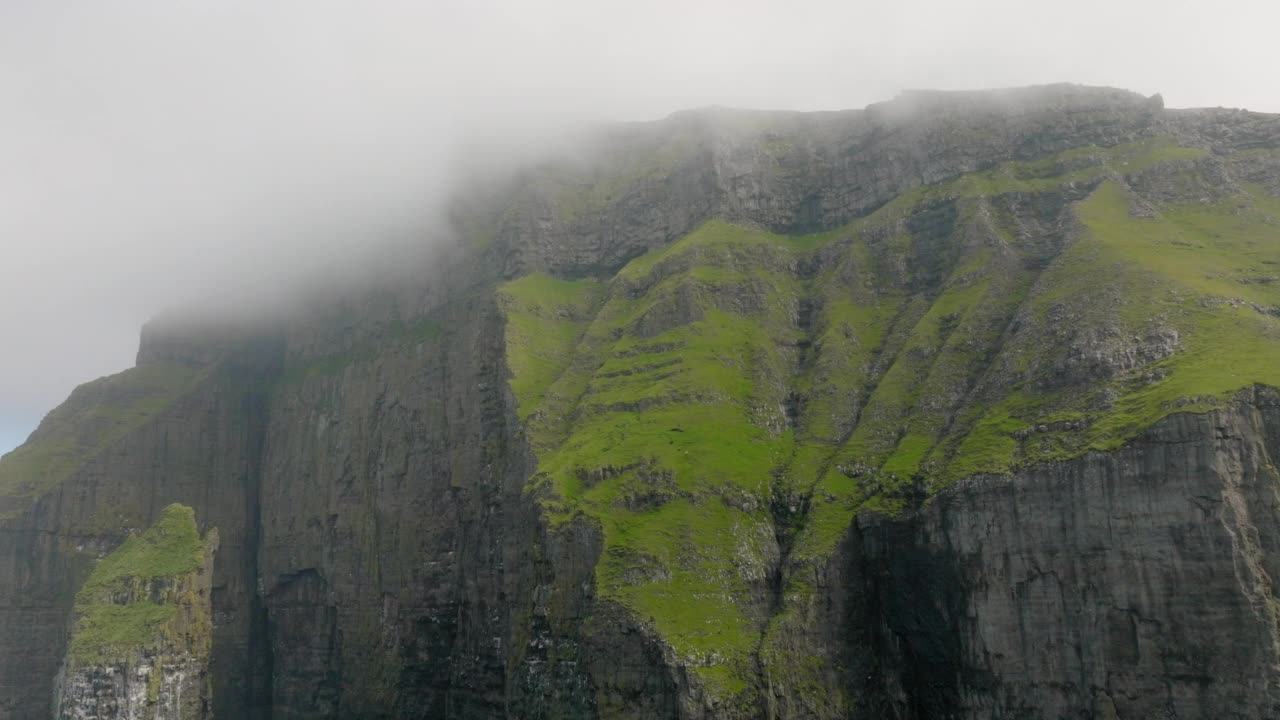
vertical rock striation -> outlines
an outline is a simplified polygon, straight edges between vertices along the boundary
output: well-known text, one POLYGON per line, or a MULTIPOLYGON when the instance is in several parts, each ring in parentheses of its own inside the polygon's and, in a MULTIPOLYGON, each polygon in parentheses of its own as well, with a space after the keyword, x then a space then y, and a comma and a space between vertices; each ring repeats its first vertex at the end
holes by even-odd
POLYGON ((1035 467, 1008 477, 973 478, 940 495, 928 508, 904 520, 863 517, 855 529, 854 588, 866 604, 850 619, 877 662, 872 676, 857 678, 861 692, 889 716, 908 718, 1029 718, 1052 717, 1137 718, 1265 718, 1280 715, 1280 612, 1275 583, 1280 547, 1280 395, 1272 388, 1246 390, 1226 411, 1170 416, 1118 451, 1035 467))

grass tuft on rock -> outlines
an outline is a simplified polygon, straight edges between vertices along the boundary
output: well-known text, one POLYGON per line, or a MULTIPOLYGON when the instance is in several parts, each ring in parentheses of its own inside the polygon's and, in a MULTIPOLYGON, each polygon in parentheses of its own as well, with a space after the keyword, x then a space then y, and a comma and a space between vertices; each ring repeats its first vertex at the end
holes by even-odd
POLYGON ((154 524, 142 534, 130 536, 114 551, 99 562, 79 593, 80 597, 90 600, 118 588, 123 584, 139 580, 174 577, 197 570, 204 558, 204 544, 197 530, 193 508, 178 504, 171 504, 164 509, 154 524))
POLYGON ((69 660, 76 666, 119 663, 165 641, 178 610, 176 588, 181 577, 198 570, 206 558, 205 540, 199 535, 193 510, 185 505, 173 504, 164 509, 154 524, 143 533, 130 536, 115 550, 99 562, 77 595, 74 610, 76 618, 69 649, 69 660))

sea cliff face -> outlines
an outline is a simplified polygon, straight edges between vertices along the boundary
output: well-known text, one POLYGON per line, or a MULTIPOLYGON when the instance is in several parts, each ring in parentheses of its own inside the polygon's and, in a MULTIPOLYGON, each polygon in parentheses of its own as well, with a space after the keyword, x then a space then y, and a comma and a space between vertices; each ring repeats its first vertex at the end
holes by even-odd
POLYGON ((225 325, 162 317, 144 331, 137 369, 81 387, 0 468, 0 718, 67 717, 366 718, 1271 717, 1277 706, 1276 564, 1280 350, 1280 118, 1232 111, 1175 111, 1123 91, 1057 86, 983 94, 918 93, 856 113, 796 114, 701 111, 608 132, 588 160, 543 165, 459 204, 460 243, 414 282, 317 302, 273 322, 225 325), (176 604, 184 618, 208 609, 207 646, 168 630, 127 663, 69 663, 94 577, 174 503, 189 506, 200 534, 216 528, 217 550, 199 571, 146 587, 158 606, 207 588, 207 605, 176 604))
POLYGON ((871 515, 858 522, 856 541, 865 614, 860 617, 881 664, 870 682, 896 717, 1264 718, 1280 713, 1277 665, 1276 543, 1280 398, 1272 388, 1246 390, 1227 410, 1170 416, 1119 450, 1037 467, 1011 476, 973 478, 940 495, 931 506, 908 519, 887 522, 871 515))
POLYGON ((6 472, 16 465, 25 477, 39 482, 5 485, 13 504, 0 513, 0 563, 5 580, 0 585, 0 643, 5 649, 0 662, 0 712, 15 718, 49 717, 54 680, 68 644, 75 600, 97 563, 134 533, 151 527, 169 504, 180 503, 193 509, 200 528, 218 528, 219 548, 212 565, 211 596, 213 618, 212 677, 215 698, 245 697, 265 678, 256 573, 257 475, 265 414, 260 378, 273 353, 270 348, 246 347, 234 360, 203 366, 148 360, 131 371, 82 386, 43 423, 24 448, 5 456, 6 472), (30 449, 52 448, 52 457, 80 457, 84 463, 58 464, 39 454, 24 455, 30 449), (29 463, 41 469, 25 475, 29 463))

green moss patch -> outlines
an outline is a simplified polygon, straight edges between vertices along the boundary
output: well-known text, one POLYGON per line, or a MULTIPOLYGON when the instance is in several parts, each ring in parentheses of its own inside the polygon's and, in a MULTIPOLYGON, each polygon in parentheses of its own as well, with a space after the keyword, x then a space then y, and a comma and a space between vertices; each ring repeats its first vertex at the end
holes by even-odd
POLYGON ((101 604, 88 606, 80 610, 76 627, 70 646, 70 656, 77 666, 112 664, 162 641, 167 627, 172 623, 177 611, 176 605, 158 604, 148 601, 140 601, 124 605, 101 604))
POLYGON ((508 319, 507 343, 522 350, 509 357, 513 373, 512 386, 519 401, 519 413, 523 418, 540 405, 547 390, 566 369, 573 358, 573 350, 602 296, 602 284, 591 280, 562 281, 535 274, 509 283, 502 289, 501 300, 508 319))
POLYGON ((165 508, 155 523, 143 533, 129 537, 114 551, 100 561, 77 595, 74 611, 76 620, 70 645, 70 659, 74 665, 121 663, 148 647, 154 647, 168 639, 178 609, 175 584, 184 575, 197 571, 204 562, 206 547, 197 530, 193 509, 174 503, 165 508))
POLYGON ((90 600, 132 581, 179 576, 196 570, 203 560, 204 545, 196 527, 194 511, 189 507, 173 503, 164 509, 155 523, 144 533, 128 537, 116 550, 99 562, 80 592, 80 596, 90 600))

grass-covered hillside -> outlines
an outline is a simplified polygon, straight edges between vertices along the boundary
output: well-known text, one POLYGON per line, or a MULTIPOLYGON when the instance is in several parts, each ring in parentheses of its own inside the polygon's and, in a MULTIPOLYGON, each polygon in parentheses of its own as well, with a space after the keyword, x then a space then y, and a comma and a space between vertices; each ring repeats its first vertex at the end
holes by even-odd
MULTIPOLYGON (((1169 413, 1213 409, 1250 384, 1280 385, 1280 200, 1272 189, 1248 182, 1256 163, 1275 165, 1277 152, 1257 150, 1223 158, 1157 138, 1104 149, 1083 148, 915 189, 848 226, 819 235, 785 237, 712 219, 676 243, 633 260, 610 279, 561 280, 534 273, 502 286, 511 382, 539 464, 531 485, 552 524, 583 518, 600 526, 606 543, 597 571, 598 593, 625 606, 657 631, 712 692, 729 702, 757 680, 762 660, 786 654, 790 619, 812 600, 811 567, 829 555, 859 511, 900 512, 961 478, 1115 448, 1169 413)), ((788 658, 796 683, 815 659, 788 658)))
POLYGON ((20 513, 41 493, 57 485, 99 455, 145 425, 198 386, 208 373, 202 370, 178 365, 156 365, 135 368, 79 386, 66 401, 47 416, 26 443, 0 458, 0 518, 20 513))

